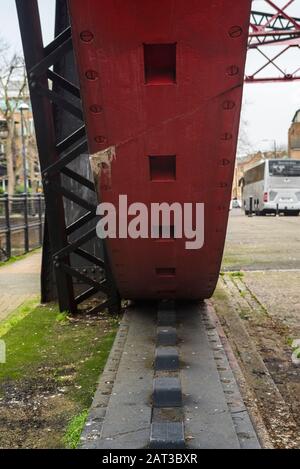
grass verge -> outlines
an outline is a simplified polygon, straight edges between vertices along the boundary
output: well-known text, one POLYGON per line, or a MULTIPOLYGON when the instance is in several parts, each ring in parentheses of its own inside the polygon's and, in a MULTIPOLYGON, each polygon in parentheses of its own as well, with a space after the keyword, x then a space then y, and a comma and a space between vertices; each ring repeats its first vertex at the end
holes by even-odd
POLYGON ((75 448, 78 444, 81 431, 96 388, 96 384, 100 374, 104 367, 113 343, 118 326, 118 318, 113 319, 105 313, 96 317, 80 316, 73 318, 59 312, 56 305, 40 306, 33 301, 25 304, 11 315, 7 320, 0 324, 0 336, 6 345, 7 355, 5 364, 0 364, 0 448, 75 448))
POLYGON ((4 321, 0 322, 0 338, 9 332, 9 330, 13 328, 15 326, 21 321, 37 307, 39 303, 39 301, 38 297, 28 301, 23 304, 15 311, 10 314, 9 315, 4 321))
POLYGON ((88 410, 84 410, 78 415, 73 418, 69 424, 66 430, 64 437, 64 441, 66 448, 71 449, 76 449, 78 446, 80 441, 80 437, 84 427, 86 421, 88 416, 88 410))

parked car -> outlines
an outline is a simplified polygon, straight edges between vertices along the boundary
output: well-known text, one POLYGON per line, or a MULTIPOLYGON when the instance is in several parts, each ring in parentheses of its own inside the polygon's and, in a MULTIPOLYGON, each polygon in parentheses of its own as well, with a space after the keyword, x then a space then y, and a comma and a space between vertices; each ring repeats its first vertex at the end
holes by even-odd
POLYGON ((238 199, 234 199, 231 201, 231 205, 230 208, 232 209, 241 208, 242 204, 241 206, 241 201, 238 200, 238 199))

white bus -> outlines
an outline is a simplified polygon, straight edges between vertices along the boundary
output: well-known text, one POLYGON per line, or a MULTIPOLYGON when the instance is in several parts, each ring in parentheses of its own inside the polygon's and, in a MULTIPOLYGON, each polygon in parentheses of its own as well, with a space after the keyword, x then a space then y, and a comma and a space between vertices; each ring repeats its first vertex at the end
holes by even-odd
POLYGON ((252 199, 252 211, 259 215, 282 213, 286 215, 299 215, 300 211, 300 160, 285 159, 283 160, 275 159, 273 160, 265 160, 260 162, 245 172, 242 182, 243 189, 242 190, 243 206, 246 216, 251 209, 250 205, 252 199))

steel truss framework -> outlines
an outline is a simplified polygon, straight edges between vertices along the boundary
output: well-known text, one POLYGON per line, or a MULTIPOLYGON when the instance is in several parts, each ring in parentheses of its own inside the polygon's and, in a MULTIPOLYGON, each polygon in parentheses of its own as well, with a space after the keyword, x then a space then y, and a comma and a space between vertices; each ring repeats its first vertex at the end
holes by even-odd
MULTIPOLYGON (((55 65, 64 58, 73 48, 70 26, 63 30, 48 46, 44 48, 37 0, 16 0, 18 14, 29 83, 45 195, 46 209, 46 235, 49 239, 55 274, 60 310, 75 314, 81 305, 99 295, 97 304, 92 306, 88 312, 95 313, 106 308, 117 310, 120 306, 120 299, 115 287, 105 252, 102 259, 82 248, 96 237, 95 227, 90 228, 91 222, 96 220, 96 203, 89 202, 64 182, 66 178, 73 181, 92 192, 95 192, 94 183, 69 167, 76 160, 88 151, 85 129, 81 105, 79 88, 62 74, 57 72, 55 65), (81 123, 76 130, 61 139, 57 127, 59 109, 81 123), (74 267, 72 261, 75 255, 102 270, 103 276, 97 280, 93 279, 83 271, 74 267), (66 200, 80 207, 85 213, 68 225, 66 213, 66 200), (80 281, 87 289, 76 295, 74 281, 80 281)), ((280 9, 273 0, 265 0, 274 10, 274 14, 252 11, 249 38, 249 50, 255 49, 266 58, 266 63, 250 76, 245 77, 246 82, 286 81, 300 79, 299 69, 291 73, 287 74, 276 64, 276 60, 291 47, 300 47, 300 20, 287 15, 288 8, 295 0, 290 0, 285 7, 280 9), (280 73, 280 77, 260 77, 256 76, 270 64, 274 64, 280 73), (285 46, 283 50, 270 59, 260 48, 272 45, 285 46)), ((56 0, 61 4, 66 8, 66 0, 56 0)))
POLYGON ((16 0, 31 97, 45 196, 48 229, 55 273, 60 310, 75 314, 79 308, 93 298, 93 303, 88 309, 90 314, 99 312, 105 308, 118 309, 120 304, 107 261, 89 252, 82 247, 96 237, 95 227, 84 230, 96 217, 96 204, 91 203, 70 189, 62 182, 66 177, 95 193, 94 183, 68 167, 81 155, 87 154, 87 143, 81 105, 79 88, 59 74, 55 72, 55 64, 62 60, 72 49, 71 27, 67 27, 54 41, 44 48, 37 0, 16 0), (59 111, 67 112, 71 116, 82 122, 74 133, 59 141, 56 121, 59 111), (78 269, 73 267, 70 258, 75 255, 81 257, 91 264, 100 268, 103 275, 97 281, 78 269), (66 220, 65 205, 66 199, 76 204, 84 211, 84 215, 67 226, 66 220), (74 280, 80 281, 86 288, 76 296, 74 280), (99 297, 96 305, 94 297, 99 297), (75 235, 81 229, 81 235, 75 235))
POLYGON ((295 0, 289 0, 281 9, 277 4, 277 0, 265 0, 266 5, 272 8, 272 13, 267 13, 256 11, 251 12, 249 39, 248 47, 249 51, 256 50, 265 62, 251 74, 245 77, 246 83, 254 83, 286 81, 300 80, 300 66, 287 72, 282 66, 279 61, 292 49, 297 49, 300 53, 300 18, 296 18, 290 15, 290 8, 295 2, 295 0), (271 55, 264 50, 266 46, 281 46, 276 52, 271 55), (279 73, 278 76, 270 76, 267 72, 270 65, 276 68, 279 73))

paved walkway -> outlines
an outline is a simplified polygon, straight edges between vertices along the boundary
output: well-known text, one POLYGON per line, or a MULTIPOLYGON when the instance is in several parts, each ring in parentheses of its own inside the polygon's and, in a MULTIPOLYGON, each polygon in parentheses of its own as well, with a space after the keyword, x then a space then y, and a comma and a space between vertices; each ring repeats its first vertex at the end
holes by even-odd
POLYGON ((27 300, 39 295, 40 287, 41 252, 39 251, 30 255, 26 258, 9 265, 0 267, 0 320, 4 319, 14 310, 27 300))

